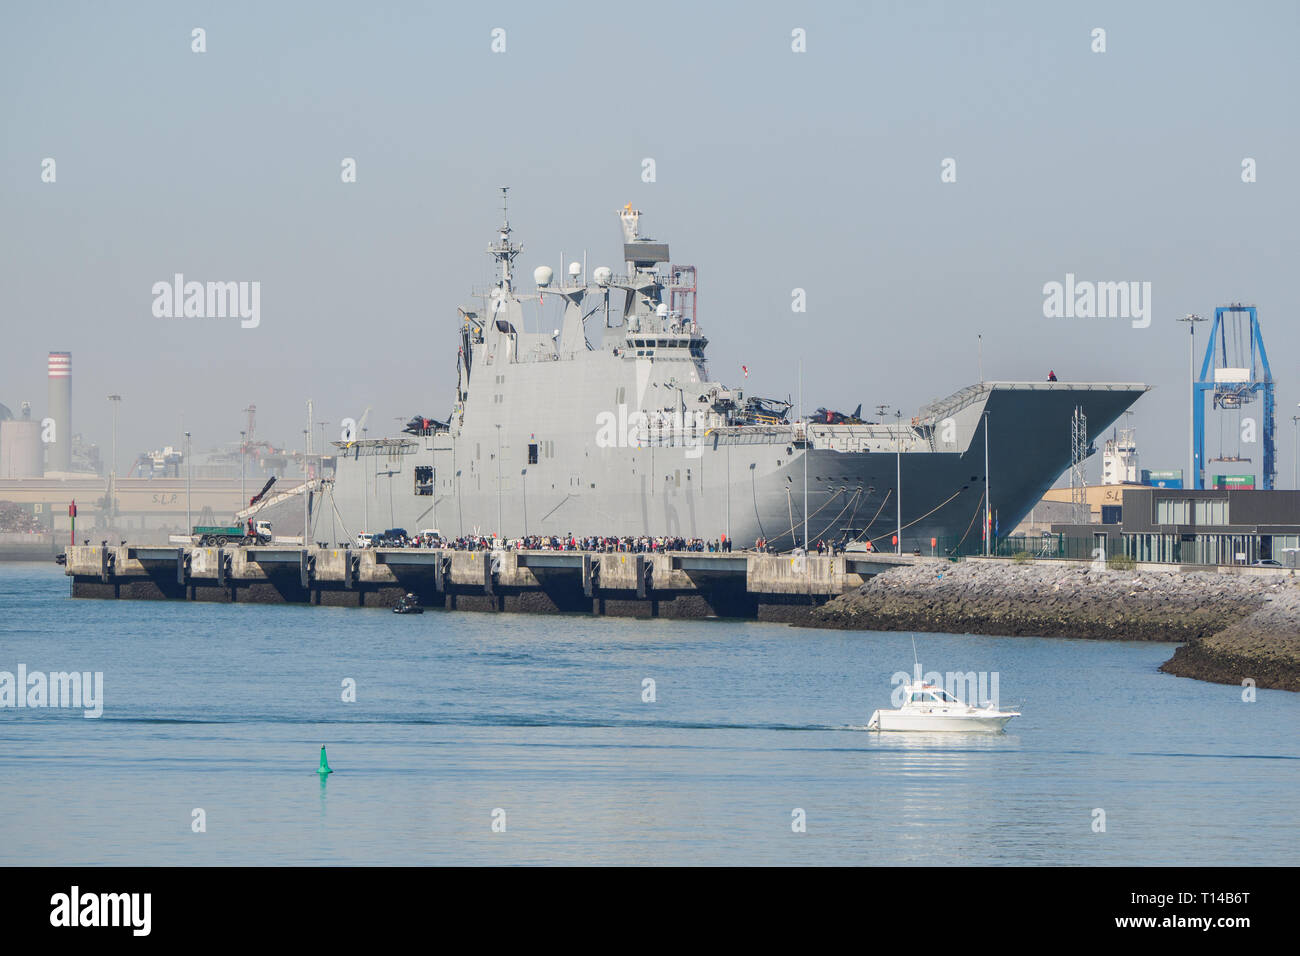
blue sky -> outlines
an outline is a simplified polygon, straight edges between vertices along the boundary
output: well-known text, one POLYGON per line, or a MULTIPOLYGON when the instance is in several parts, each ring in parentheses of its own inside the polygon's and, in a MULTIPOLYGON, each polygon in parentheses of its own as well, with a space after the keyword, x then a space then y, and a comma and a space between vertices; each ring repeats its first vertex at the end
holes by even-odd
POLYGON ((309 396, 330 423, 372 406, 371 435, 415 414, 445 415, 455 386, 456 306, 492 273, 484 251, 499 217, 497 186, 509 183, 521 274, 587 253, 589 265, 620 266, 616 209, 630 201, 643 210, 643 231, 671 243, 674 260, 699 266, 701 314, 714 378, 736 381, 747 364, 751 393, 790 396, 803 358, 806 406, 900 405, 908 412, 977 379, 977 334, 988 379, 1144 381, 1156 386, 1134 416, 1144 467, 1185 467, 1187 337, 1177 318, 1235 300, 1258 304, 1278 390, 1280 484, 1290 486, 1300 333, 1296 235, 1300 4, 1113 3, 351 4, 329 3, 11 4, 0 17, 0 316, 0 403, 45 409, 45 352, 74 351, 74 427, 108 445, 111 391, 122 393, 119 461, 177 438, 182 413, 198 447, 237 439, 247 403, 259 406, 259 436, 296 445, 309 396), (262 325, 154 318, 150 288, 178 271, 193 279, 261 281, 262 325), (1042 286, 1069 273, 1097 281, 1151 281, 1154 319, 1146 330, 1119 319, 1044 319, 1042 286), (340 183, 342 158, 357 159, 358 182, 340 183), (957 159, 957 183, 939 182, 943 158, 957 159), (1242 158, 1257 160, 1258 182, 1241 182, 1242 158), (206 29, 207 53, 191 53, 192 28, 206 29), (807 290, 807 313, 790 312, 794 287, 807 290), (807 53, 790 51, 792 29, 807 30, 807 53), (43 158, 57 160, 57 182, 41 182, 43 158), (491 30, 506 30, 506 53, 491 52, 491 30), (1091 52, 1093 28, 1106 29, 1106 53, 1091 52), (657 181, 641 181, 643 157, 655 158, 657 181))

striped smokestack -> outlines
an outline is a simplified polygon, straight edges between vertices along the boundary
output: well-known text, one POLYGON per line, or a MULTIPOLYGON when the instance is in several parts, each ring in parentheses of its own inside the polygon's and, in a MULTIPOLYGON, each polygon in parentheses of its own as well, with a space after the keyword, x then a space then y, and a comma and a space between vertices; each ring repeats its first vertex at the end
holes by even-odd
POLYGON ((71 352, 52 352, 48 356, 48 405, 47 416, 54 421, 53 440, 47 443, 46 472, 68 472, 71 466, 71 352))

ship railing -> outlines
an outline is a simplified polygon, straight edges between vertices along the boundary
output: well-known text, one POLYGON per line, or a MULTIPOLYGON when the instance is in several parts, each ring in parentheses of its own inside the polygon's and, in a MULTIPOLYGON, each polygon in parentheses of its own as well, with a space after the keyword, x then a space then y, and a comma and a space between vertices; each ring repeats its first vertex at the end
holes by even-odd
POLYGON ((718 444, 740 445, 745 444, 771 444, 790 441, 794 438, 794 427, 789 424, 767 425, 745 425, 733 424, 713 427, 706 431, 705 444, 711 444, 716 440, 718 444))
POLYGON ((1149 390, 1149 386, 1141 383, 1121 382, 1091 382, 1069 383, 1062 382, 988 381, 965 387, 951 395, 928 404, 922 408, 917 422, 938 421, 975 402, 992 391, 1037 391, 1068 390, 1098 392, 1149 390))
POLYGON ((843 452, 858 453, 866 452, 895 453, 901 444, 903 452, 913 452, 923 445, 931 430, 923 426, 872 423, 856 425, 812 425, 809 430, 815 447, 843 452))
POLYGON ((976 385, 968 386, 949 396, 932 402, 922 407, 918 419, 922 421, 936 421, 949 417, 964 408, 976 402, 992 388, 986 383, 981 383, 976 385))

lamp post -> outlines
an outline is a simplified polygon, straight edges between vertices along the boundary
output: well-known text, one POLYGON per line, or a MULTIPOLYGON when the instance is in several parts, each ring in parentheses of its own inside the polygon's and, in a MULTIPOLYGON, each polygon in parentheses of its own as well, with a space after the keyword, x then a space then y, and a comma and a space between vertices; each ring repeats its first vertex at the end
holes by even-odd
POLYGON ((498 442, 497 463, 497 537, 503 537, 502 520, 501 489, 501 453, 502 449, 501 436, 501 424, 496 424, 498 442))
POLYGON ((111 469, 111 474, 115 479, 117 464, 117 437, 118 411, 122 397, 120 394, 111 394, 106 397, 112 403, 113 415, 113 445, 111 469))
POLYGON ((110 515, 116 518, 117 439, 118 411, 122 397, 117 393, 106 396, 113 409, 112 458, 110 473, 110 492, 109 503, 110 515))
POLYGON ((395 517, 395 513, 392 494, 392 481, 394 476, 401 472, 391 469, 381 472, 377 472, 377 475, 383 475, 389 479, 388 485, 389 489, 390 509, 390 527, 396 527, 395 517))
MULTIPOLYGON (((885 421, 885 415, 890 406, 886 403, 880 403, 876 405, 876 414, 881 424, 885 421)), ((899 491, 898 487, 901 483, 901 464, 897 469, 895 494, 898 495, 899 491)), ((901 510, 900 509, 897 523, 901 525, 901 510)), ((881 507, 883 508, 883 502, 881 507)))
MULTIPOLYGON (((1295 438, 1293 456, 1293 487, 1300 490, 1300 415, 1293 415, 1292 418, 1295 434, 1295 438)), ((1300 402, 1296 405, 1300 409, 1300 402)))
POLYGON ((1196 460, 1195 449, 1196 392, 1195 383, 1195 353, 1194 334, 1195 324, 1206 320, 1193 314, 1189 314, 1178 321, 1187 323, 1189 328, 1189 441, 1189 472, 1188 479, 1192 488, 1200 488, 1198 464, 1196 460))
POLYGON ((191 445, 191 434, 188 430, 184 433, 185 443, 185 457, 187 474, 186 479, 186 520, 185 535, 191 535, 193 528, 191 516, 191 490, 192 468, 191 445))
POLYGON ((897 490, 896 507, 896 516, 895 553, 901 555, 902 540, 901 535, 901 497, 902 493, 901 482, 901 409, 896 409, 896 486, 897 490))
POLYGON ((989 413, 986 409, 983 413, 984 425, 985 479, 985 514, 984 518, 985 530, 984 534, 985 544, 985 553, 988 557, 993 553, 991 537, 992 537, 991 509, 990 490, 991 486, 989 470, 989 413))
POLYGON ((807 464, 810 447, 808 423, 802 414, 802 360, 800 358, 798 368, 798 385, 799 395, 798 416, 803 432, 803 452, 802 456, 803 464, 803 550, 806 555, 808 551, 808 477, 807 464))
POLYGON ((731 544, 732 538, 730 520, 730 462, 731 458, 730 451, 731 444, 727 442, 726 449, 726 514, 725 518, 726 536, 727 541, 731 544))
POLYGON ((309 479, 309 470, 307 454, 307 449, 310 438, 310 429, 303 429, 304 439, 303 466, 303 506, 304 526, 302 542, 304 547, 308 547, 310 539, 310 524, 309 501, 310 492, 309 479))

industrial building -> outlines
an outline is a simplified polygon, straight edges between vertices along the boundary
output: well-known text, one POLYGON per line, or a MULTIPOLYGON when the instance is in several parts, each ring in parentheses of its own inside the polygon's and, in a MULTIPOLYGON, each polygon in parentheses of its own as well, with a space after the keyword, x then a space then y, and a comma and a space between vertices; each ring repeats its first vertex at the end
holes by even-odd
POLYGON ((1300 491, 1270 491, 1247 489, 1183 489, 1125 488, 1121 530, 1125 552, 1136 560, 1218 565, 1243 564, 1274 560, 1284 565, 1296 567, 1295 555, 1300 551, 1300 491))
MULTIPOLYGON (((1107 556, 1122 554, 1139 561, 1199 565, 1244 565, 1275 561, 1286 567, 1300 567, 1300 491, 1269 491, 1250 489, 1178 489, 1143 487, 1122 488, 1122 511, 1111 521, 1089 524, 1060 523, 1052 526, 1050 547, 1025 547, 1052 556, 1084 557, 1102 548, 1107 556)), ((1028 537, 1020 542, 1023 548, 1030 542, 1028 537)))

